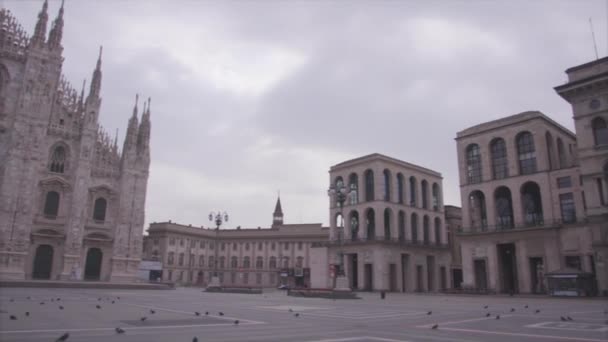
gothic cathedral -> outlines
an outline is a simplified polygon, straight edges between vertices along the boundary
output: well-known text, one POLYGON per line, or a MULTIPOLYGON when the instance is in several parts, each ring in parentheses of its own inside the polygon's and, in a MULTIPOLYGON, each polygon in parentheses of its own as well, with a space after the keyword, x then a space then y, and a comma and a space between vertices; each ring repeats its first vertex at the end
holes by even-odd
POLYGON ((98 122, 101 105, 102 63, 101 48, 87 94, 84 85, 80 94, 62 76, 62 39, 64 7, 63 3, 47 37, 48 3, 44 0, 33 34, 30 38, 7 9, 0 9, 0 279, 91 280, 121 282, 134 281, 141 256, 145 201, 150 161, 150 101, 145 101, 139 123, 137 98, 121 150, 115 138, 111 139, 98 122))

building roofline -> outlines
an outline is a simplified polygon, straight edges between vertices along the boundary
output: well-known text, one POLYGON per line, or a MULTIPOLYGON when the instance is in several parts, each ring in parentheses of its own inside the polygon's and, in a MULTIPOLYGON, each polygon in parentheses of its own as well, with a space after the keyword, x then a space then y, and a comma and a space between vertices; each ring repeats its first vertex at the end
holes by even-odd
POLYGON ((435 171, 424 167, 407 162, 391 157, 378 153, 374 153, 355 158, 345 161, 341 162, 330 167, 329 171, 330 173, 345 168, 359 164, 369 161, 377 160, 381 160, 393 163, 400 166, 416 170, 420 172, 428 174, 441 179, 443 178, 440 172, 435 171))
POLYGON ((608 62, 608 56, 606 57, 600 58, 593 61, 582 64, 577 66, 571 67, 565 70, 566 73, 568 73, 582 69, 587 68, 594 65, 599 64, 606 62, 608 62))

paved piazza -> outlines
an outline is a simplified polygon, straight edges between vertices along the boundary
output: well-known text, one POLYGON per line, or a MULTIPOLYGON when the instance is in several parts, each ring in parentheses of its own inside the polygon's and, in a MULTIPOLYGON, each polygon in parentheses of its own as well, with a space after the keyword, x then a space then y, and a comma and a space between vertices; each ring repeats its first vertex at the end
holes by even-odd
POLYGON ((68 341, 135 341, 190 342, 195 335, 201 341, 375 342, 424 341, 608 341, 608 301, 601 299, 558 299, 521 297, 388 294, 386 300, 381 300, 378 294, 364 293, 361 300, 335 300, 287 297, 285 292, 275 291, 261 295, 203 293, 200 289, 182 288, 175 290, 99 290, 77 289, 10 289, 0 289, 0 341, 53 341, 66 332, 70 334, 68 341), (125 334, 116 334, 115 327, 124 328, 125 334), (574 320, 562 322, 560 316, 569 316, 574 320), (18 320, 11 320, 10 315, 15 315, 18 320), (430 328, 435 324, 439 324, 436 330, 430 328))

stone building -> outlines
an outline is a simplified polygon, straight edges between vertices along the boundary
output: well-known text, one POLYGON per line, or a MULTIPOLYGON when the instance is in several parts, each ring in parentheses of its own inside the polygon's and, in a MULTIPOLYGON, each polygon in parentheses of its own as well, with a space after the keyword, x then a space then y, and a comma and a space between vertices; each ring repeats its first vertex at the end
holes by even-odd
MULTIPOLYGON (((330 196, 330 228, 329 241, 316 245, 313 262, 313 287, 334 287, 336 273, 342 268, 352 290, 382 290, 403 292, 420 291, 436 291, 452 287, 452 272, 459 273, 458 269, 453 270, 450 249, 451 239, 447 225, 457 225, 460 217, 454 212, 447 223, 442 197, 442 178, 440 173, 380 154, 371 154, 331 166, 329 173, 331 186, 348 188, 347 198, 341 206, 336 195, 330 196)), ((458 208, 452 207, 457 212, 458 208)))
POLYGON ((585 270, 596 274, 600 294, 608 295, 608 58, 604 58, 565 70, 568 77, 567 83, 555 88, 558 94, 572 105, 573 115, 577 140, 577 149, 581 182, 584 195, 585 211, 589 226, 592 252, 586 256, 585 270))
POLYGON ((33 36, 29 37, 9 11, 3 8, 0 11, 0 279, 80 279, 110 281, 129 281, 134 279, 141 256, 145 201, 150 157, 150 103, 145 104, 140 124, 137 117, 137 103, 130 119, 123 147, 119 150, 117 141, 110 139, 99 124, 101 104, 102 62, 100 50, 87 95, 84 88, 77 92, 62 75, 63 51, 62 42, 64 8, 63 3, 47 37, 48 4, 45 0, 39 13, 33 36))
POLYGON ((162 280, 187 285, 207 286, 217 268, 221 286, 274 287, 283 284, 293 287, 310 287, 310 248, 313 243, 327 240, 328 228, 318 224, 284 224, 281 203, 278 199, 273 216, 273 225, 269 228, 253 228, 219 229, 188 226, 170 222, 152 223, 147 231, 149 235, 144 238, 144 258, 150 260, 161 260, 163 265, 162 280))
POLYGON ((590 231, 585 222, 585 209, 583 203, 583 190, 580 184, 576 144, 576 135, 540 112, 526 112, 474 126, 456 134, 461 191, 463 226, 459 236, 462 249, 464 284, 469 287, 507 293, 513 292, 543 293, 547 290, 543 274, 565 268, 591 269, 593 263, 590 231))

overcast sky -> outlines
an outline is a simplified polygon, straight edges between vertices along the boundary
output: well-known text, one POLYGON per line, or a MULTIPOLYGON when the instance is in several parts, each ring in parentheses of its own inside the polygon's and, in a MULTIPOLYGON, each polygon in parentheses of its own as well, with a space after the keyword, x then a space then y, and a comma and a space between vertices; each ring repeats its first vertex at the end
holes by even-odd
MULTIPOLYGON (((528 110, 542 111, 569 129, 574 129, 568 104, 554 93, 553 87, 566 82, 565 69, 596 59, 588 20, 592 16, 600 58, 607 52, 606 0, 486 1, 319 1, 65 0, 64 74, 78 88, 84 78, 90 80, 100 44, 104 46, 101 122, 109 133, 118 129, 121 142, 136 94, 152 98, 152 156, 146 208, 146 223, 169 220, 185 224, 210 226, 207 216, 211 210, 225 210, 231 215, 227 227, 269 227, 278 189, 280 193, 286 223, 328 223, 328 167, 348 159, 376 152, 439 171, 443 175, 445 204, 460 205, 455 137, 457 131, 479 123, 528 110)), ((31 35, 42 0, 0 0, 0 5, 9 8, 31 35)), ((50 1, 50 22, 56 16, 61 0, 50 1)))

